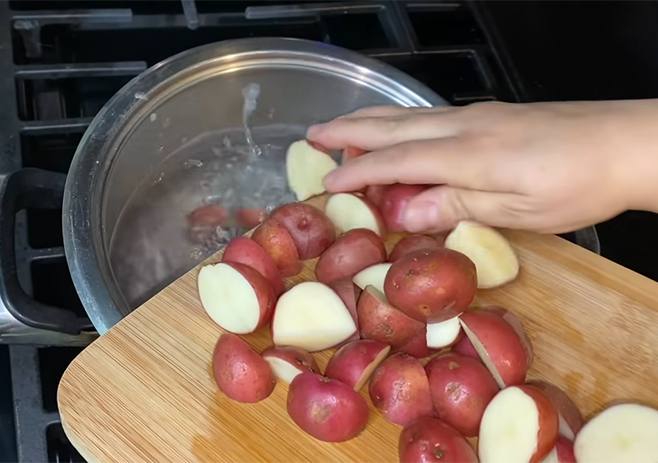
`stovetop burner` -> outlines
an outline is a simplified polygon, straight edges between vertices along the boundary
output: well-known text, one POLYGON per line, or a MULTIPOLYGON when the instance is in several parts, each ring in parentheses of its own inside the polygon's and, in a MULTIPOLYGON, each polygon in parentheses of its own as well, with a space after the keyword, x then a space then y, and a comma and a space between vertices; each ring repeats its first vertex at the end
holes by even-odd
MULTIPOLYGON (((0 174, 24 167, 34 167, 66 174, 75 149, 91 120, 109 98, 127 82, 148 67, 172 55, 203 44, 242 37, 284 36, 321 41, 355 50, 388 63, 419 79, 454 105, 491 100, 517 101, 522 97, 513 82, 513 72, 496 43, 497 39, 479 6, 463 2, 393 1, 310 2, 272 1, 179 1, 14 1, 0 2, 0 99, 4 106, 0 114, 0 174)), ((83 460, 67 441, 57 417, 56 390, 63 371, 82 348, 14 346, 9 347, 18 456, 8 460, 39 463, 83 460)), ((22 288, 37 301, 84 315, 65 262, 61 229, 61 209, 31 208, 16 215, 17 270, 22 288)), ((8 436, 9 420, 0 403, 0 436, 8 436)), ((10 378, 3 370, 3 353, 0 349, 0 394, 10 378)))

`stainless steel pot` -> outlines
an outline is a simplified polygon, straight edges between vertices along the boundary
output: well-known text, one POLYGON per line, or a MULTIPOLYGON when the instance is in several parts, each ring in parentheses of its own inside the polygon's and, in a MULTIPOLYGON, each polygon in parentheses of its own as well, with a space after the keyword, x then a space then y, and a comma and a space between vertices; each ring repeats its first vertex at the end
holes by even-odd
POLYGON ((447 105, 445 101, 416 80, 384 64, 350 51, 320 43, 293 39, 265 38, 227 41, 190 50, 157 64, 133 80, 108 102, 89 127, 76 152, 65 186, 63 223, 66 255, 76 289, 95 328, 102 334, 130 312, 217 249, 228 238, 244 231, 237 226, 226 230, 212 246, 198 246, 189 240, 187 213, 200 206, 220 203, 227 207, 273 207, 292 199, 285 185, 284 155, 287 145, 303 136, 307 126, 363 107, 377 105, 424 106, 447 105), (246 121, 251 133, 244 131, 246 121))

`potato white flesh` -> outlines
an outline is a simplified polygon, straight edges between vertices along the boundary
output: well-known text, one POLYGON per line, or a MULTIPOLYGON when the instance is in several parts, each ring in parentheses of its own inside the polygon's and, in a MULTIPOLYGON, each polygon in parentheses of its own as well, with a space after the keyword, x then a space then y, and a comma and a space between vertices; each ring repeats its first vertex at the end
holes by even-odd
POLYGON ((558 457, 557 449, 554 447, 548 455, 542 461, 542 463, 560 463, 558 457))
POLYGON ((329 155, 318 150, 313 147, 305 140, 301 140, 291 144, 287 152, 286 161, 287 177, 289 187, 296 197, 298 201, 304 201, 314 196, 324 193, 325 189, 323 183, 324 177, 338 166, 336 162, 329 155))
POLYGON ((327 201, 325 208, 325 213, 336 229, 338 233, 344 233, 350 230, 360 228, 366 228, 381 236, 385 234, 381 214, 377 209, 372 207, 359 196, 349 193, 338 193, 332 195, 327 201))
MULTIPOLYGON (((277 357, 269 356, 264 358, 268 363, 272 369, 275 377, 289 384, 298 374, 302 373, 302 370, 296 367, 289 362, 277 357)), ((305 371, 309 371, 306 368, 305 371)))
POLYGON ((371 285, 383 294, 384 292, 383 286, 385 278, 392 264, 390 263, 379 263, 371 266, 361 271, 354 276, 352 280, 354 284, 363 290, 368 286, 371 285))
POLYGON ((197 281, 199 295, 202 306, 211 319, 226 331, 237 334, 247 334, 254 331, 260 319, 260 306, 258 298, 251 284, 242 274, 230 266, 222 263, 211 265, 205 265, 199 272, 197 281))
POLYGON ((574 440, 575 436, 571 427, 566 421, 560 413, 559 416, 559 434, 563 436, 572 441, 574 440))
POLYGON ((461 326, 459 316, 442 322, 430 324, 427 325, 426 332, 427 345, 429 348, 436 349, 442 348, 450 345, 456 340, 461 330, 461 326))
POLYGON ((578 463, 655 463, 658 459, 658 411, 652 408, 637 404, 620 404, 608 408, 589 421, 579 432, 574 443, 574 453, 578 463))
POLYGON ((519 263, 515 252, 506 238, 495 229, 470 221, 461 221, 447 237, 445 241, 445 247, 463 253, 473 261, 476 267, 478 287, 482 289, 498 287, 510 282, 515 279, 519 271, 519 263))
POLYGON ((539 412, 535 400, 521 390, 515 387, 510 387, 499 392, 488 405, 484 412, 480 426, 478 448, 480 463, 526 463, 530 461, 537 448, 539 428, 539 412))
POLYGON ((272 323, 273 341, 275 345, 284 346, 296 346, 311 352, 319 351, 333 347, 349 338, 357 331, 357 327, 349 311, 341 299, 330 287, 318 282, 309 281, 298 284, 282 295, 277 302, 272 323))

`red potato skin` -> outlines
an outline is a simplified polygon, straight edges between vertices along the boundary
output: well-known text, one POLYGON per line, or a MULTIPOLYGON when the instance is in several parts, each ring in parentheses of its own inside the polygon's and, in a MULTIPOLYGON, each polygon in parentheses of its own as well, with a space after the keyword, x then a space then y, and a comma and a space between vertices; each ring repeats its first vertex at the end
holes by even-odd
POLYGON ((349 146, 343 150, 342 158, 343 162, 345 162, 353 159, 363 155, 367 153, 367 151, 361 148, 358 148, 353 146, 349 146))
POLYGON ((401 431, 398 445, 399 463, 478 463, 479 461, 476 453, 469 443, 456 429, 439 419, 428 417, 419 417, 401 431))
POLYGON ((379 205, 386 224, 389 231, 398 232, 405 231, 404 225, 402 221, 407 204, 413 198, 427 189, 427 186, 423 185, 394 184, 389 186, 383 193, 381 201, 379 205))
POLYGON ((385 193, 389 186, 390 185, 371 185, 365 188, 365 196, 374 204, 381 210, 381 205, 383 201, 384 197, 384 193, 385 193))
POLYGON ((368 378, 363 378, 365 372, 376 360, 384 351, 384 358, 390 350, 390 346, 384 343, 370 340, 358 340, 346 344, 340 348, 333 354, 328 363, 325 372, 325 376, 340 381, 357 390, 361 388, 356 387, 359 382, 365 382, 368 378))
POLYGON ((537 438, 537 446, 535 452, 532 456, 529 463, 539 463, 548 455, 555 445, 557 441, 559 428, 559 419, 558 414, 548 398, 542 391, 531 385, 524 384, 516 386, 535 401, 539 415, 539 430, 537 438))
POLYGON ((260 245, 268 253, 275 263, 282 277, 284 278, 294 276, 301 272, 302 267, 296 246, 289 232, 278 221, 270 218, 258 227, 250 238, 260 245))
POLYGON ((406 254, 412 252, 425 249, 433 249, 439 247, 439 244, 436 239, 426 235, 414 234, 410 234, 401 239, 393 248, 389 257, 388 261, 392 263, 397 261, 401 257, 406 254))
POLYGON ((267 214, 266 210, 262 208, 242 208, 237 211, 237 219, 239 224, 244 228, 251 229, 262 223, 266 219, 267 214))
POLYGON ((262 358, 271 357, 275 357, 288 362, 304 372, 306 370, 312 373, 320 373, 320 369, 313 355, 305 350, 294 346, 270 346, 261 353, 262 358))
POLYGON ((576 460, 574 451, 573 442, 560 434, 557 439, 555 446, 555 451, 556 449, 558 463, 577 463, 576 460))
POLYGON ((456 429, 466 437, 476 437, 479 431, 481 419, 488 404, 499 391, 496 381, 484 365, 477 360, 454 353, 447 353, 433 359, 425 366, 435 409, 438 417, 456 429))
POLYGON ((222 227, 225 225, 229 215, 226 209, 218 205, 208 205, 197 208, 187 215, 188 225, 190 232, 190 240, 195 243, 202 244, 213 236, 216 227, 222 227))
POLYGON ((477 287, 476 269, 474 263, 463 254, 446 248, 420 250, 405 254, 393 263, 385 278, 384 291, 391 304, 409 316, 425 323, 437 323, 457 316, 466 310, 474 299, 477 287))
POLYGON ((514 328, 503 318, 490 311, 469 311, 461 315, 461 320, 473 333, 479 340, 506 386, 511 386, 523 384, 528 370, 527 356, 525 348, 514 328))
POLYGON ((231 267, 239 272, 242 276, 248 280, 254 290, 259 302, 260 312, 260 320, 254 331, 264 326, 270 322, 272 318, 277 298, 271 285, 265 277, 255 269, 245 264, 234 262, 221 262, 231 267))
POLYGON ((489 311, 500 316, 512 326, 521 340, 524 346, 526 352, 528 364, 528 369, 532 364, 534 357, 532 346, 522 323, 514 313, 505 308, 496 306, 491 306, 478 309, 479 310, 489 311))
POLYGON ((434 416, 434 409, 427 376, 423 367, 419 360, 407 354, 397 353, 389 357, 376 368, 370 379, 369 386, 369 393, 372 403, 388 421, 398 425, 405 426, 415 419, 422 416, 434 416))
POLYGON ((372 265, 386 262, 386 250, 383 240, 373 231, 366 229, 353 229, 340 236, 318 259, 315 271, 317 281, 330 285, 333 281, 343 278, 352 277, 362 270, 372 265))
MULTIPOLYGON (((351 277, 347 277, 345 278, 339 279, 332 282, 329 285, 345 304, 357 327, 359 326, 358 320, 357 303, 362 291, 359 287, 354 284, 351 277)), ((361 339, 359 331, 358 331, 343 343, 340 344, 336 347, 340 347, 346 343, 361 339)))
POLYGON ((479 361, 480 357, 470 340, 466 336, 462 334, 459 338, 457 342, 452 346, 452 351, 461 355, 472 358, 479 361))
POLYGON ((308 140, 306 140, 309 146, 310 146, 316 150, 321 152, 330 156, 331 155, 331 151, 327 148, 322 145, 322 144, 308 140))
POLYGON ((333 244, 336 238, 334 226, 322 210, 308 204, 302 203, 290 203, 280 207, 273 212, 270 217, 278 221, 289 233, 296 247, 300 260, 304 261, 318 257, 333 244))
POLYGON ((424 332, 424 325, 401 312, 391 305, 377 298, 366 286, 366 290, 362 292, 357 305, 360 335, 362 339, 369 339, 391 345, 393 349, 399 348, 409 343, 420 333, 424 332))
POLYGON ((407 343, 396 349, 394 352, 400 352, 408 354, 418 359, 427 358, 437 351, 427 346, 427 338, 426 327, 411 338, 407 343))
POLYGON ((575 437, 584 424, 584 418, 580 410, 564 390, 551 383, 543 381, 531 381, 526 384, 532 385, 542 391, 551 402, 553 406, 569 427, 575 437))
POLYGON ((316 439, 327 442, 342 442, 352 439, 362 432, 367 423, 369 415, 369 408, 364 398, 347 385, 342 382, 311 373, 302 373, 294 378, 289 387, 287 402, 287 411, 292 420, 303 430, 316 439))
POLYGON ((285 285, 280 273, 275 263, 267 252, 260 245, 250 238, 244 237, 237 237, 232 240, 226 248, 222 258, 222 262, 234 262, 243 264, 253 268, 266 278, 272 287, 275 297, 279 297, 285 290, 285 285))
POLYGON ((214 349, 212 366, 214 378, 220 391, 233 400, 244 403, 253 403, 258 402, 270 396, 276 384, 276 380, 268 363, 243 340, 237 335, 230 333, 224 333, 220 337, 214 349))

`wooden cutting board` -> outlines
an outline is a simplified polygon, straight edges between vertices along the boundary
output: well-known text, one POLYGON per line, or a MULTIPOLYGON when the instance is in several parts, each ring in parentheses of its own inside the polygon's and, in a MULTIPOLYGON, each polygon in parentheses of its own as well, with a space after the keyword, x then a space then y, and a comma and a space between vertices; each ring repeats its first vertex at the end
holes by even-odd
MULTIPOLYGON (((286 385, 278 384, 272 396, 258 404, 237 404, 218 392, 211 375, 211 352, 222 330, 207 317, 199 303, 196 287, 198 269, 194 269, 147 302, 82 352, 70 365, 60 383, 58 401, 62 424, 69 439, 88 463, 241 462, 396 462, 399 427, 386 422, 374 409, 366 430, 357 438, 342 444, 322 443, 303 433, 286 415, 286 385)), ((479 292, 475 305, 495 304, 509 308, 521 318, 534 345, 535 359, 529 376, 554 382, 566 389, 588 418, 613 399, 638 399, 658 407, 658 284, 558 237, 511 231, 506 233, 518 252, 522 268, 518 280, 503 288, 479 292)), ((272 344, 268 329, 246 337, 249 343, 260 351, 272 344)), ((288 286, 314 277, 314 261, 308 261, 301 276, 287 280, 288 286)), ((324 369, 330 352, 315 355, 324 369)), ((395 234, 386 242, 389 250, 401 236, 395 234)), ((325 198, 316 198, 313 202, 321 207, 325 198)), ((208 261, 220 261, 221 251, 208 261)))

